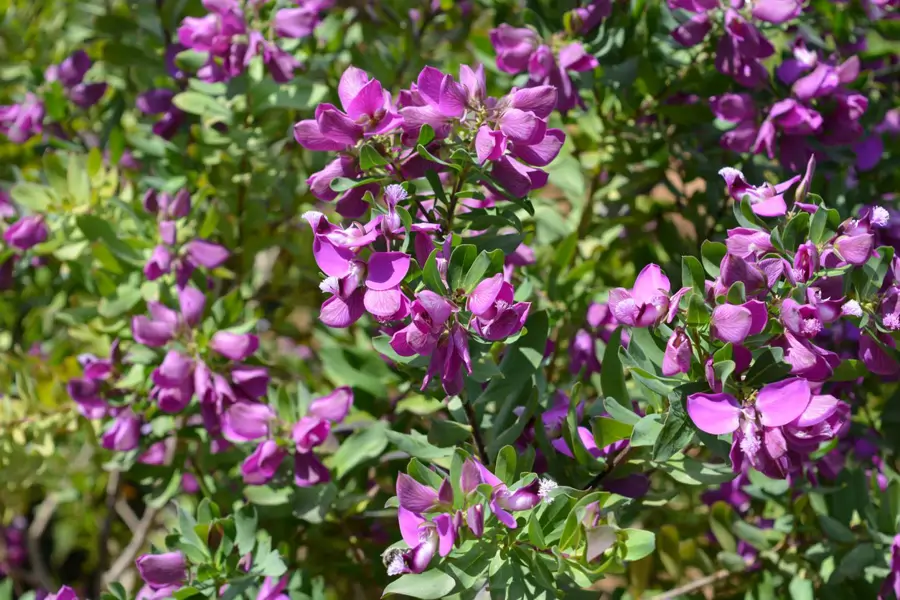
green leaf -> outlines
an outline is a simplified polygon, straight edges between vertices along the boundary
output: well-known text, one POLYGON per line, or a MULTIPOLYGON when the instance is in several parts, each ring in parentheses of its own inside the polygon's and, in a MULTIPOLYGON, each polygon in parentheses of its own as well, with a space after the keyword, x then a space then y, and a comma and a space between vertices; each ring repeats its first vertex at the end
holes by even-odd
POLYGON ((67 175, 68 191, 74 202, 79 205, 87 204, 91 201, 90 179, 82 157, 77 155, 70 155, 68 159, 67 175))
POLYGON ((496 401, 501 406, 509 397, 518 396, 525 387, 531 385, 532 375, 536 372, 542 361, 549 332, 549 320, 546 311, 539 311, 531 314, 526 323, 526 333, 519 338, 516 342, 507 348, 499 367, 505 377, 491 380, 483 392, 474 403, 479 405, 496 401))
POLYGON ((706 325, 710 322, 711 316, 711 311, 707 306, 704 297, 700 293, 694 292, 689 295, 689 302, 687 316, 687 325, 694 327, 701 327, 706 325))
POLYGON ((709 520, 710 529, 724 551, 731 552, 735 552, 737 545, 734 535, 732 533, 732 524, 734 517, 732 508, 723 501, 718 501, 713 504, 710 511, 709 520))
POLYGON ((437 600, 450 594, 456 586, 455 580, 449 575, 435 568, 420 574, 407 574, 392 582, 385 587, 382 597, 393 594, 406 596, 423 600, 437 600))
POLYGON ((397 448, 413 457, 428 461, 448 457, 453 453, 453 450, 448 448, 439 448, 431 444, 424 435, 418 432, 407 434, 390 430, 385 428, 384 432, 391 443, 393 443, 397 448))
POLYGON ((604 367, 601 371, 600 376, 602 393, 605 397, 614 399, 622 405, 630 409, 630 399, 626 387, 624 370, 619 355, 619 350, 621 343, 622 327, 618 327, 612 334, 607 344, 602 363, 604 367))
POLYGON ((603 405, 609 415, 617 421, 633 425, 640 421, 640 416, 633 412, 630 406, 627 407, 614 399, 608 397, 603 399, 603 405))
POLYGON ((655 548, 655 534, 649 531, 637 529, 628 528, 619 531, 624 532, 627 536, 624 542, 626 553, 624 558, 628 561, 636 561, 652 554, 655 548))
POLYGON ((330 182, 330 187, 333 191, 342 192, 372 183, 376 183, 382 181, 383 177, 370 177, 359 179, 353 179, 342 177, 337 177, 330 182))
POLYGON ((632 424, 626 423, 606 417, 599 417, 592 422, 592 429, 595 442, 598 448, 603 448, 622 439, 628 439, 631 435, 634 428, 632 424))
POLYGON ((142 261, 140 255, 117 234, 110 221, 90 214, 76 216, 76 224, 88 240, 92 242, 100 241, 118 258, 126 261, 133 265, 140 265, 142 261))
POLYGON ((659 464, 659 469, 666 473, 678 482, 687 485, 714 485, 724 483, 732 480, 737 476, 728 465, 715 465, 703 463, 696 459, 679 454, 676 455, 664 463, 659 464))
POLYGON ((513 447, 508 445, 503 447, 497 455, 496 463, 494 473, 499 479, 508 485, 510 485, 515 481, 517 456, 516 451, 513 447))
POLYGON ((682 256, 682 285, 685 287, 690 287, 699 294, 705 295, 705 277, 703 267, 698 259, 692 256, 682 256))
POLYGON ((437 267, 437 257, 441 249, 435 249, 428 258, 422 271, 423 282, 427 288, 445 297, 448 293, 437 267))
POLYGON ((631 447, 654 446, 662 431, 662 417, 658 414, 652 414, 644 417, 635 425, 631 437, 631 447))
POLYGON ((720 271, 719 266, 727 251, 725 244, 705 240, 701 246, 701 251, 702 263, 704 268, 710 277, 715 278, 719 276, 720 271))
POLYGON ((444 206, 448 205, 447 197, 443 188, 443 184, 440 179, 439 175, 433 170, 426 170, 426 177, 434 193, 436 199, 440 201, 444 206))
POLYGON ((761 388, 764 384, 780 380, 790 372, 790 365, 783 361, 784 352, 782 348, 769 346, 763 349, 759 356, 757 356, 745 377, 745 384, 749 387, 761 388))
POLYGON ((864 376, 868 373, 868 369, 862 361, 855 359, 844 359, 838 366, 828 381, 836 382, 845 381, 854 381, 864 376))
POLYGON ((470 426, 450 420, 444 419, 436 419, 431 422, 428 432, 427 438, 430 443, 438 447, 445 448, 451 448, 471 439, 472 434, 472 430, 470 426))
POLYGON ((466 274, 461 285, 463 291, 467 294, 471 292, 482 280, 501 272, 504 264, 505 255, 501 250, 497 249, 489 252, 483 251, 479 253, 466 274))
POLYGON ((455 291, 462 289, 464 278, 476 260, 478 253, 476 247, 470 244, 462 244, 453 249, 447 269, 447 279, 451 294, 457 292, 455 291))
POLYGON ((737 281, 729 288, 726 294, 726 302, 730 304, 740 305, 746 302, 746 295, 745 286, 742 281, 737 281))
POLYGON ((388 165, 389 161, 380 154, 378 150, 377 150, 369 144, 366 144, 361 147, 360 152, 359 163, 361 171, 367 171, 371 169, 388 165))
POLYGON ((819 207, 813 215, 810 224, 809 236, 811 241, 819 246, 824 240, 828 217, 827 211, 823 207, 819 207))
POLYGON ((790 600, 815 600, 815 594, 813 582, 807 579, 796 576, 791 580, 788 590, 790 595, 790 600))
POLYGON ((256 510, 251 506, 244 506, 234 514, 234 520, 236 531, 236 543, 241 556, 253 551, 256 544, 256 535, 258 524, 258 520, 256 510))
POLYGON ((417 145, 427 146, 435 137, 435 133, 432 127, 427 124, 425 124, 421 127, 417 141, 417 145))
POLYGON ((185 112, 205 117, 214 118, 230 121, 232 115, 231 110, 214 98, 195 91, 188 90, 177 94, 173 99, 174 105, 185 112))
POLYGON ((748 196, 745 195, 739 203, 735 202, 733 206, 733 211, 736 219, 742 227, 758 230, 765 230, 757 216, 752 212, 752 205, 748 196))
POLYGON ((11 189, 11 196, 16 204, 36 212, 44 212, 55 203, 55 199, 52 191, 47 187, 31 183, 20 183, 11 189))
POLYGON ((652 455, 653 460, 660 462, 665 462, 685 447, 693 438, 694 430, 688 418, 680 401, 670 402, 670 407, 661 431, 654 445, 652 455))
POLYGON ((835 519, 826 515, 819 515, 818 518, 823 531, 827 537, 840 543, 851 544, 857 541, 856 537, 852 531, 846 525, 835 519))
POLYGON ((358 465, 366 461, 381 455, 388 444, 387 430, 388 426, 386 422, 378 420, 369 424, 364 428, 355 432, 343 441, 340 447, 333 457, 333 466, 336 476, 340 479, 358 465))

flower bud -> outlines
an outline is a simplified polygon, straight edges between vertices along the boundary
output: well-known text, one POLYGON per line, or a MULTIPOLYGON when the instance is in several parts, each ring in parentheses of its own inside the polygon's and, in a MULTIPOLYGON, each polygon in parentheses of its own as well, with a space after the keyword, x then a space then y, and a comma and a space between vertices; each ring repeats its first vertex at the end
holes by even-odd
POLYGON ((147 554, 140 557, 136 560, 136 566, 142 579, 152 588, 157 588, 183 583, 187 578, 187 566, 183 553, 179 551, 160 554, 147 554))

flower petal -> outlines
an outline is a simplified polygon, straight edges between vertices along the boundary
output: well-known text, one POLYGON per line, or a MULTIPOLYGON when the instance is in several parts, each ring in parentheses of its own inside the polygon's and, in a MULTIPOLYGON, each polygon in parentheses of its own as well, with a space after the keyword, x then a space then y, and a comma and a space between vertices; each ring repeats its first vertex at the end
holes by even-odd
POLYGON ((759 391, 756 402, 756 408, 760 415, 760 422, 767 427, 779 427, 787 424, 800 416, 807 408, 811 399, 811 393, 809 384, 805 379, 797 378, 791 378, 779 382, 768 384, 759 391))
POLYGON ((686 403, 686 409, 692 420, 702 431, 715 435, 719 435, 733 432, 739 427, 741 411, 738 401, 732 396, 724 393, 713 394, 697 393, 689 396, 686 403))

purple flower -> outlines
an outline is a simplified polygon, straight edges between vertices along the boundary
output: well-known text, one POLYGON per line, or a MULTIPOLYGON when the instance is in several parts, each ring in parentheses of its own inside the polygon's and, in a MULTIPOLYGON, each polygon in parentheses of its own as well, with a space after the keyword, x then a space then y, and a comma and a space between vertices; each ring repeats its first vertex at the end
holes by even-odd
POLYGON ((318 12, 304 6, 297 8, 291 8, 281 9, 276 12, 272 21, 274 28, 275 34, 284 38, 303 38, 309 36, 314 30, 320 20, 318 12))
POLYGON ((408 311, 408 302, 400 289, 400 285, 408 272, 411 259, 407 254, 400 252, 374 252, 368 259, 365 283, 366 289, 364 297, 364 305, 367 311, 380 320, 389 321, 403 318, 408 311))
POLYGON ((249 485, 263 485, 272 479, 287 454, 285 450, 278 447, 277 443, 272 440, 265 440, 245 459, 241 466, 241 472, 244 482, 249 485))
POLYGON ((186 249, 188 261, 193 264, 202 266, 211 269, 221 266, 228 258, 230 254, 228 250, 220 245, 200 239, 196 239, 187 243, 185 247, 186 249))
POLYGON ((727 343, 740 344, 749 336, 759 334, 764 331, 768 322, 768 315, 765 302, 757 300, 750 300, 739 306, 728 304, 722 304, 715 307, 712 314, 710 324, 711 337, 727 343))
POLYGON ((55 594, 51 594, 45 598, 47 600, 79 600, 77 595, 75 591, 68 586, 62 586, 55 594))
POLYGON ((0 105, 0 133, 5 134, 12 143, 21 144, 34 135, 40 134, 45 113, 43 102, 32 93, 27 93, 22 103, 10 105, 0 105))
POLYGON ((4 232, 3 239, 8 245, 21 250, 27 250, 47 240, 49 232, 42 215, 29 215, 21 218, 12 225, 4 232))
POLYGON ((414 514, 420 514, 437 510, 444 506, 437 491, 417 481, 410 476, 404 473, 399 473, 396 483, 396 493, 399 501, 400 507, 414 514))
POLYGON ((157 245, 154 249, 144 267, 144 274, 148 281, 153 281, 170 272, 172 265, 172 255, 167 246, 163 245, 157 245))
POLYGON ((803 5, 803 0, 755 0, 753 3, 752 16, 757 19, 776 24, 781 24, 798 17, 802 11, 803 5))
MULTIPOLYGON (((813 396, 806 379, 792 378, 767 385, 758 392, 755 402, 742 405, 732 395, 724 393, 707 394, 699 393, 690 395, 687 400, 687 412, 699 429, 714 436, 734 432, 731 454, 733 468, 739 473, 744 460, 769 477, 784 478, 799 464, 795 449, 790 448, 787 436, 804 436, 833 416, 838 409, 838 401, 831 396, 813 396)), ((821 432, 836 438, 836 423, 831 423, 821 432)))
POLYGON ((503 280, 503 275, 499 273, 488 279, 484 280, 475 287, 467 301, 467 308, 473 315, 471 326, 476 333, 488 341, 495 341, 504 339, 519 332, 523 328, 530 309, 530 303, 514 302, 514 291, 512 285, 503 280))
POLYGON ((428 521, 420 516, 401 507, 398 511, 398 516, 402 537, 409 547, 407 551, 398 551, 394 553, 388 566, 388 575, 392 576, 408 573, 420 573, 424 571, 437 552, 443 557, 449 554, 456 540, 457 531, 449 514, 442 514, 435 517, 432 521, 428 521))
POLYGON ((879 593, 878 600, 888 600, 892 591, 895 598, 900 598, 900 533, 893 540, 891 546, 890 570, 881 587, 879 593))
POLYGON ((497 66, 501 71, 511 74, 517 74, 527 69, 532 53, 539 47, 539 38, 535 32, 527 28, 516 28, 504 23, 490 32, 490 40, 497 54, 497 66))
POLYGON ((900 364, 894 356, 884 349, 882 345, 892 349, 895 348, 895 343, 892 337, 886 334, 879 334, 877 339, 868 334, 864 334, 859 341, 859 358, 871 372, 877 375, 888 376, 893 376, 900 373, 900 364))
POLYGON ((107 449, 123 452, 129 451, 138 447, 141 435, 140 429, 141 425, 141 420, 129 408, 120 413, 102 436, 102 446, 107 449))
POLYGON ((308 414, 323 419, 336 423, 343 421, 346 417, 353 402, 354 397, 352 389, 348 387, 339 387, 330 394, 314 399, 309 406, 308 414))
POLYGON ((183 583, 187 578, 187 565, 183 553, 179 551, 160 554, 146 554, 139 557, 136 561, 136 566, 141 577, 150 587, 156 589, 183 583))
POLYGON ((338 85, 338 92, 344 112, 329 104, 320 104, 316 110, 315 119, 301 121, 294 128, 295 139, 306 149, 324 151, 339 151, 353 145, 365 136, 389 133, 399 126, 399 118, 392 105, 390 94, 384 90, 378 80, 370 79, 363 70, 350 66, 344 72, 338 85))
POLYGON ((306 453, 296 453, 294 466, 295 472, 294 478, 295 484, 299 487, 309 487, 330 481, 330 472, 312 452, 306 453))
POLYGON ((718 171, 725 181, 728 192, 735 201, 741 202, 745 196, 749 199, 753 212, 759 216, 768 217, 780 217, 786 214, 787 208, 783 195, 793 184, 800 180, 801 176, 796 176, 782 183, 773 186, 767 182, 757 187, 749 185, 741 172, 728 166, 718 171))
POLYGON ((667 277, 658 265, 650 264, 645 267, 636 278, 634 286, 630 291, 623 288, 613 289, 609 294, 609 304, 613 314, 620 323, 637 327, 649 327, 657 324, 664 319, 669 308, 669 294, 671 285, 667 277))
POLYGON ((240 361, 244 360, 256 352, 259 346, 259 341, 257 336, 250 334, 240 334, 224 331, 219 331, 213 335, 208 346, 219 354, 233 361, 240 361))
POLYGON ((692 355, 692 345, 689 337, 682 328, 677 328, 670 337, 666 345, 662 366, 662 374, 665 376, 672 376, 681 373, 688 373, 690 370, 692 355))
POLYGON ((222 430, 224 438, 235 443, 251 441, 265 437, 269 434, 271 421, 276 417, 272 408, 265 404, 240 401, 232 405, 225 411, 222 421, 222 430))

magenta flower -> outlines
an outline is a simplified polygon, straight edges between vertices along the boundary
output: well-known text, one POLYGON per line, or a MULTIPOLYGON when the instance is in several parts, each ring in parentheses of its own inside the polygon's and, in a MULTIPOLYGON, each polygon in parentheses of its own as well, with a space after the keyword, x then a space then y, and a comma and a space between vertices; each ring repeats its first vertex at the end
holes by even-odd
POLYGON ((141 420, 129 409, 125 409, 117 415, 115 419, 102 436, 101 444, 104 448, 121 452, 126 452, 134 449, 138 447, 141 435, 141 420))
POLYGON ((368 259, 365 285, 367 289, 364 296, 364 305, 368 312, 380 320, 390 321, 405 317, 408 312, 408 301, 400 290, 400 286, 408 272, 411 259, 407 254, 399 252, 375 252, 368 259))
POLYGON ((430 355, 437 345, 439 338, 452 314, 458 310, 453 304, 437 294, 428 290, 424 290, 418 294, 410 309, 412 320, 411 324, 393 334, 390 344, 400 356, 430 355))
POLYGON ((136 561, 136 565, 141 578, 152 588, 156 589, 182 583, 187 579, 187 565, 183 553, 179 551, 160 554, 146 554, 139 557, 136 561))
POLYGON ((451 552, 457 536, 457 529, 454 525, 451 517, 447 514, 440 514, 430 521, 401 507, 398 510, 398 519, 404 542, 409 546, 408 550, 394 552, 387 568, 388 575, 392 576, 408 573, 421 573, 426 569, 436 553, 445 556, 451 552))
POLYGON ((765 302, 757 300, 750 300, 741 305, 724 304, 716 306, 712 314, 710 324, 712 337, 727 343, 740 344, 749 336, 762 333, 765 329, 768 322, 768 315, 765 302))
POLYGON ((725 242, 727 247, 728 253, 743 259, 755 259, 760 258, 767 253, 771 252, 775 249, 770 240, 770 235, 766 232, 754 229, 742 228, 728 229, 728 236, 725 242))
POLYGON ((892 337, 886 334, 878 334, 877 340, 869 334, 863 334, 859 341, 859 358, 871 372, 877 375, 888 376, 893 376, 900 373, 900 364, 895 357, 883 348, 881 344, 891 349, 895 348, 895 343, 892 337))
POLYGON ((77 594, 71 587, 67 586, 62 586, 55 594, 51 594, 46 597, 46 600, 79 600, 77 594))
POLYGON ((749 199, 753 212, 759 216, 768 217, 777 217, 784 216, 787 212, 787 207, 783 195, 793 184, 800 180, 801 176, 795 176, 785 182, 773 186, 767 182, 757 187, 749 185, 741 172, 727 166, 718 172, 725 180, 728 192, 735 201, 741 202, 745 196, 749 199))
POLYGON ((667 277, 658 265, 650 264, 645 267, 636 278, 634 286, 630 291, 623 288, 612 289, 609 294, 609 304, 613 314, 618 321, 623 324, 638 327, 649 327, 657 324, 664 319, 669 308, 669 294, 671 285, 667 277))
POLYGON ((256 450, 244 460, 241 466, 241 472, 244 482, 249 485, 263 485, 273 478, 287 454, 286 450, 279 448, 276 442, 272 440, 265 440, 257 446, 256 450))
POLYGON ((340 151, 354 145, 366 136, 388 133, 398 128, 400 124, 399 117, 393 107, 389 92, 385 91, 377 80, 369 79, 367 73, 351 65, 344 72, 339 83, 338 92, 344 112, 329 104, 320 104, 316 110, 315 119, 301 121, 294 128, 295 138, 305 149, 323 151, 340 151))
POLYGON ((475 287, 467 301, 467 309, 474 315, 471 324, 473 330, 483 338, 489 341, 495 341, 504 339, 519 332, 523 328, 530 309, 530 302, 514 302, 514 291, 512 285, 503 280, 503 275, 499 273, 488 279, 484 280, 475 287))
POLYGON ((463 465, 461 480, 462 493, 469 495, 479 484, 489 484, 493 489, 490 502, 491 512, 505 525, 512 530, 518 527, 515 517, 510 513, 532 509, 540 503, 542 497, 539 493, 540 481, 535 479, 531 484, 511 492, 506 485, 477 460, 470 458, 463 465))
POLYGON ((881 586, 877 600, 888 600, 892 591, 895 598, 900 598, 900 533, 893 540, 890 548, 891 552, 890 565, 889 563, 890 571, 881 586))
MULTIPOLYGON (((755 401, 745 402, 743 406, 735 397, 725 393, 699 393, 688 396, 686 407, 691 418, 702 431, 714 435, 734 433, 731 454, 733 468, 739 473, 744 460, 758 470, 771 477, 784 478, 799 462, 791 450, 785 434, 802 436, 809 430, 826 422, 838 409, 838 401, 832 396, 814 396, 806 379, 792 378, 767 385, 758 392, 755 401)), ((829 427, 829 433, 836 433, 829 427)))
POLYGON ((662 365, 662 374, 665 376, 673 376, 682 373, 688 373, 690 370, 692 355, 692 345, 689 337, 682 328, 676 328, 667 342, 662 365))
POLYGON ((38 97, 31 93, 27 93, 22 103, 10 105, 0 105, 0 134, 6 135, 10 141, 16 144, 22 144, 33 136, 41 133, 45 111, 43 103, 38 97))
POLYGON ((21 218, 8 228, 3 235, 3 239, 8 245, 21 250, 27 250, 47 240, 49 232, 42 215, 29 215, 21 218))
POLYGON ((776 24, 781 24, 794 19, 798 17, 802 11, 803 5, 803 0, 755 0, 753 3, 752 15, 754 18, 776 24))
POLYGON ((266 404, 241 401, 233 404, 225 410, 222 420, 222 432, 225 439, 235 443, 253 441, 268 436, 271 422, 276 416, 274 410, 266 404))
POLYGON ((212 350, 229 359, 235 361, 240 361, 244 360, 256 352, 259 346, 259 341, 257 336, 250 334, 237 334, 225 331, 219 331, 213 335, 210 341, 209 346, 212 350))

